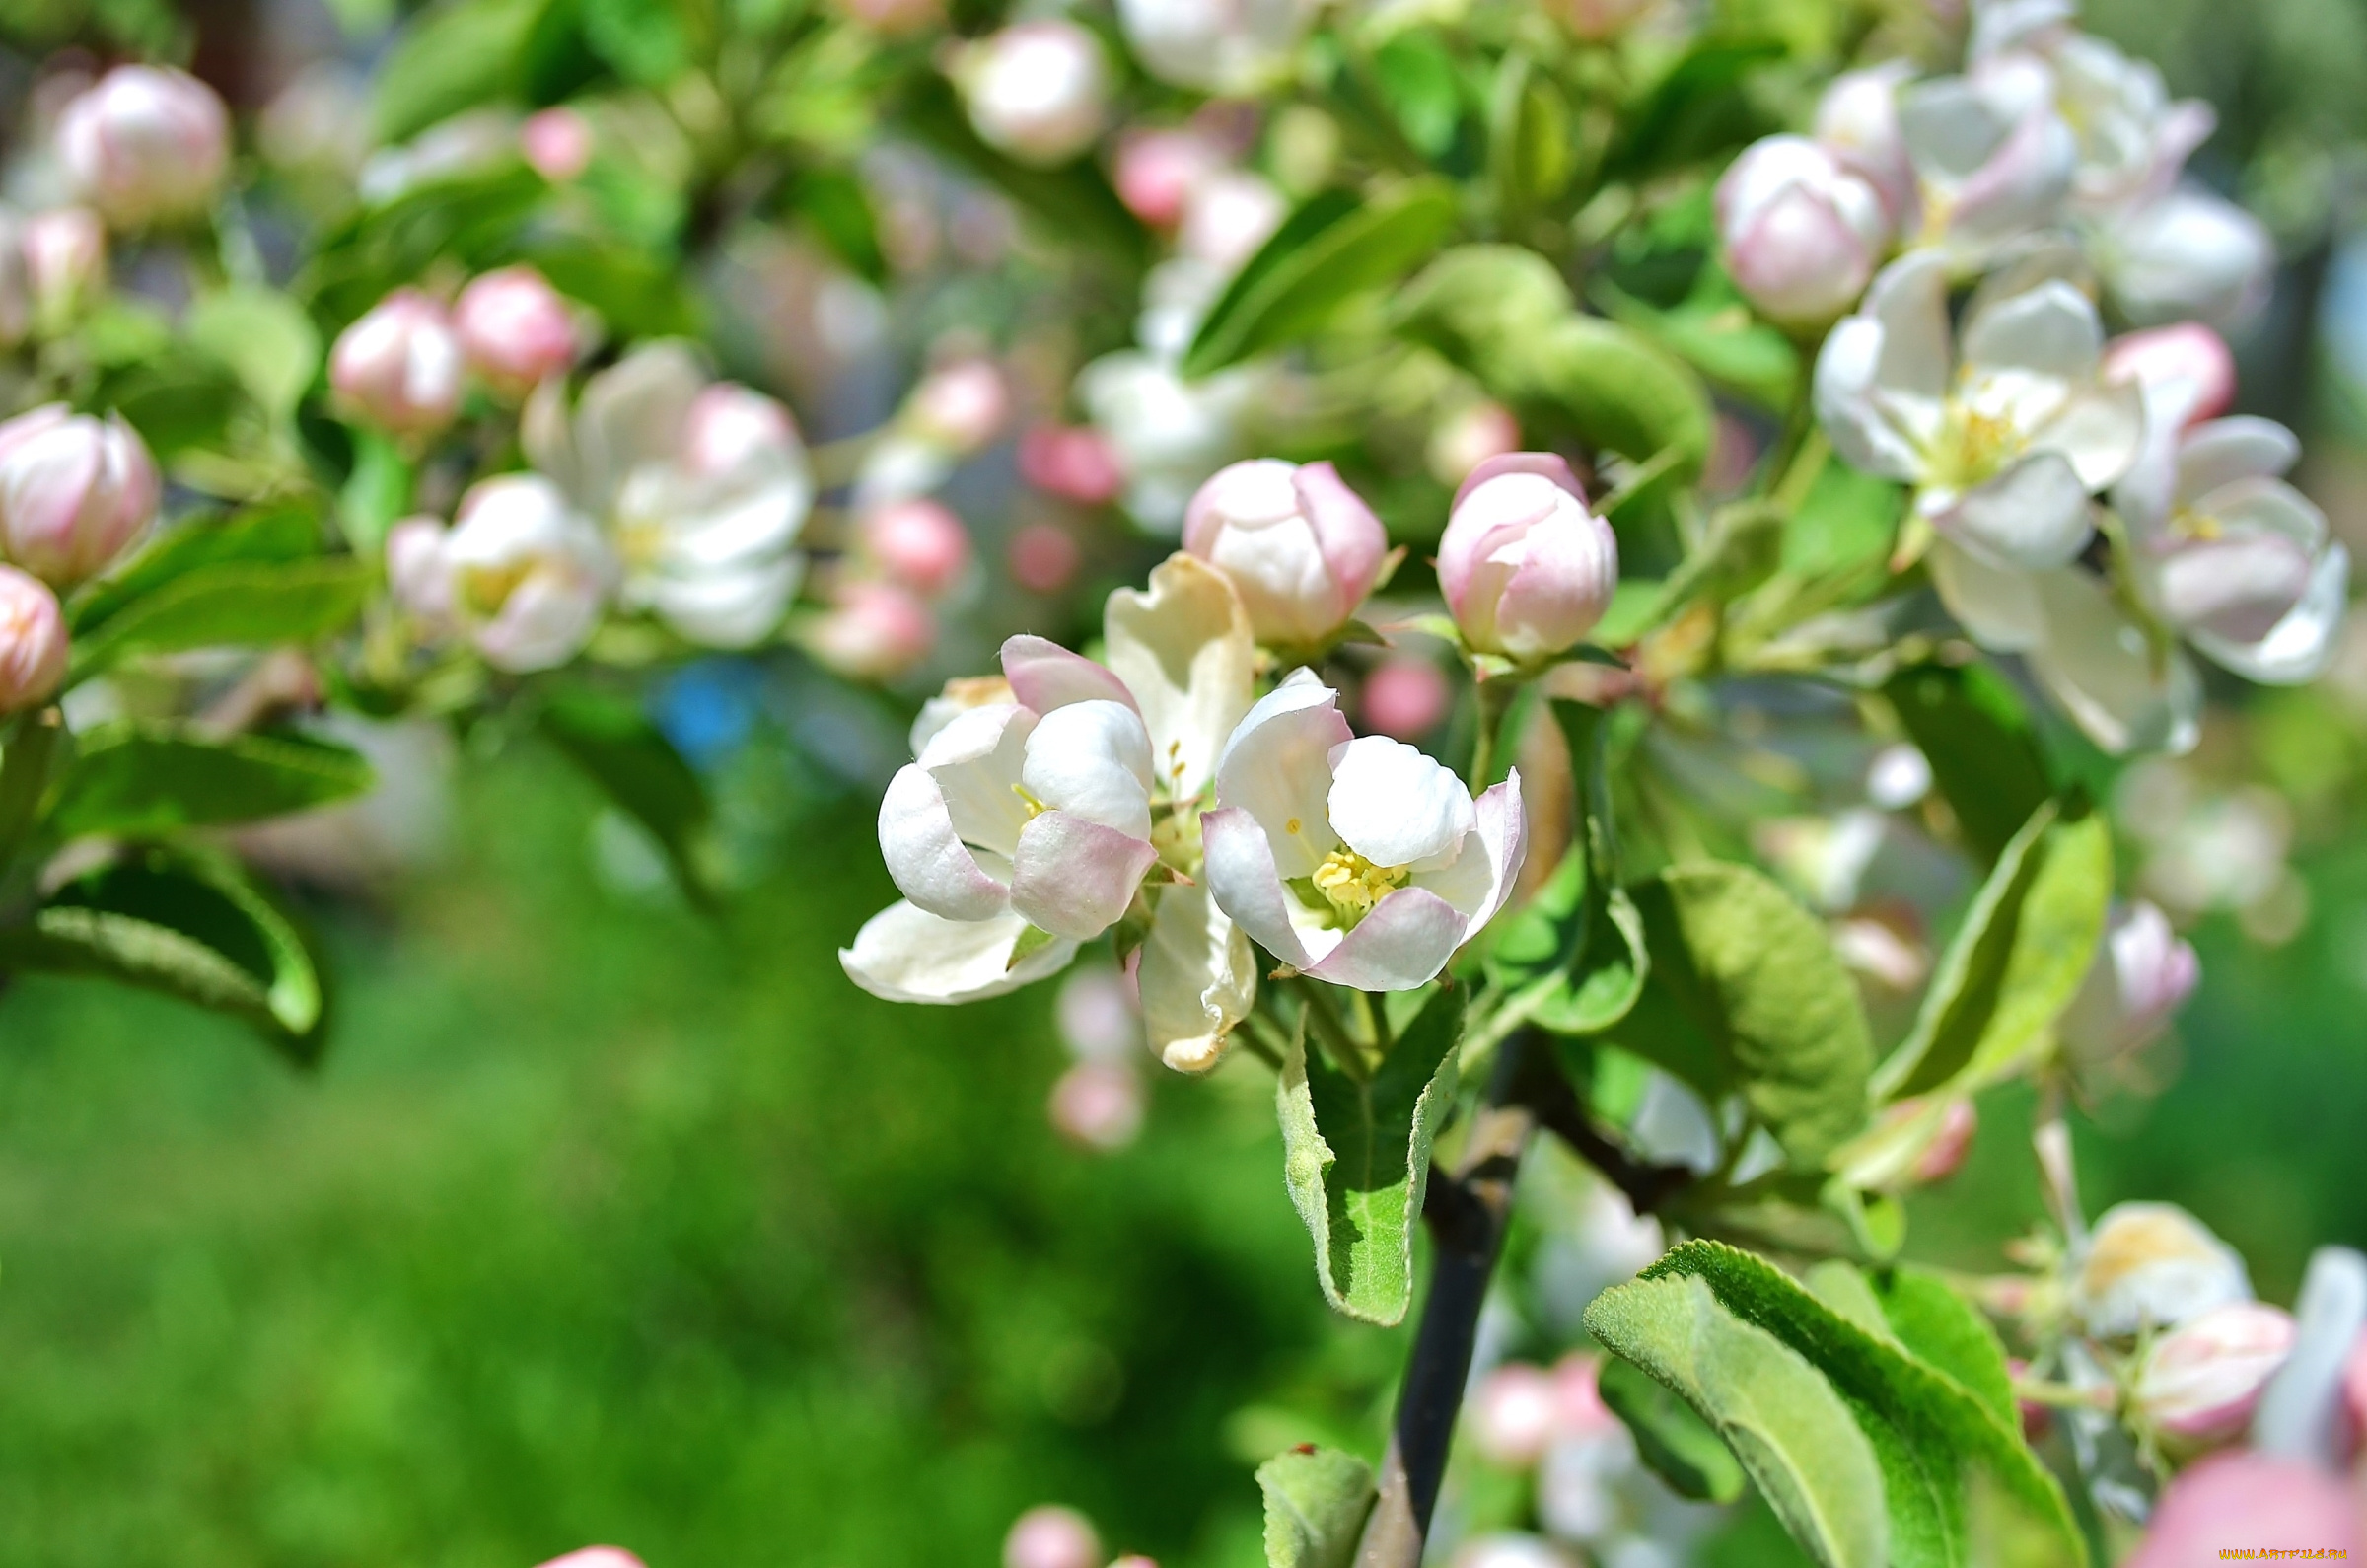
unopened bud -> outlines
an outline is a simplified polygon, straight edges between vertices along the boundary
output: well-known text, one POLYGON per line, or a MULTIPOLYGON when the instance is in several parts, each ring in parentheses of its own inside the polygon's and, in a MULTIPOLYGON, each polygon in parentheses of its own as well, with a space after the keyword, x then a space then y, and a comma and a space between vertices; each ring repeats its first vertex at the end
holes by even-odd
POLYGON ((2136 1334, 2145 1328, 2174 1328, 2219 1307, 2251 1300, 2250 1283, 2241 1257, 2182 1208, 2157 1201, 2116 1204, 2097 1220, 2074 1281, 2074 1304, 2090 1334, 2106 1338, 2136 1334))
POLYGON ((105 228, 97 214, 85 207, 66 207, 36 214, 25 223, 22 239, 25 272, 34 319, 43 332, 57 333, 99 296, 108 275, 105 228))
POLYGON ((1120 199, 1143 223, 1165 229, 1183 222, 1193 189, 1223 167, 1222 154, 1207 138, 1187 128, 1137 131, 1122 137, 1115 154, 1113 182, 1120 199))
POLYGON ((1503 1469, 1524 1470, 1538 1463, 1558 1431, 1559 1399, 1554 1378, 1542 1368, 1524 1363, 1507 1363, 1490 1372, 1481 1382, 1470 1404, 1471 1438, 1480 1455, 1503 1469))
POLYGON ((530 166, 553 184, 568 183, 581 176, 591 163, 594 151, 594 135, 589 121, 576 109, 560 106, 539 110, 526 119, 520 129, 520 151, 530 166))
POLYGON ((2309 1462, 2239 1451, 2208 1457, 2180 1472, 2163 1492, 2152 1514, 2144 1540, 2121 1568, 2210 1568, 2235 1549, 2264 1557, 2278 1545, 2338 1559, 2367 1553, 2367 1523, 2348 1482, 2309 1462))
POLYGON ((344 330, 332 347, 328 379, 341 403, 354 415, 396 434, 428 434, 448 426, 457 412, 463 389, 464 358, 462 345, 443 308, 428 296, 408 288, 391 294, 344 330))
POLYGON ((1431 660, 1415 657, 1394 657, 1381 663, 1366 678, 1361 695, 1361 708, 1366 729, 1409 743, 1429 733, 1444 719, 1453 698, 1447 677, 1431 660))
POLYGON ((1354 614, 1377 580, 1387 549, 1386 531, 1378 518, 1326 462, 1301 466, 1271 459, 1235 463, 1206 481, 1188 504, 1184 531, 1184 549, 1221 570, 1238 591, 1258 640, 1271 644, 1310 645, 1331 636, 1354 614))
POLYGON ((2097 954, 2076 997, 2059 1021, 2058 1033, 2068 1049, 2081 1061, 2096 1065, 2120 1057, 2157 1037, 2196 985, 2200 969, 2192 947, 2178 936, 2164 913, 2150 902, 2139 900, 2115 908, 2097 954))
POLYGON ((1960 1169, 1969 1153, 1977 1129, 1977 1114, 1972 1100, 1954 1100, 1945 1106, 1937 1132, 1913 1168, 1912 1176, 1919 1183, 1931 1183, 1946 1179, 1960 1169))
POLYGON ((69 588, 104 570, 143 535, 155 518, 161 498, 161 477, 143 442, 120 416, 73 415, 64 404, 49 404, 0 424, 0 556, 59 589, 69 588))
POLYGON ((1769 319, 1788 325, 1817 326, 1837 319, 1856 303, 1872 279, 1888 240, 1889 220, 1877 191, 1819 144, 1797 136, 1777 135, 1747 148, 1720 180, 1716 194, 1718 225, 1728 270, 1743 293, 1769 319))
POLYGON ((452 571, 446 548, 447 530, 439 520, 424 515, 401 519, 389 530, 385 546, 387 581, 396 605, 423 621, 440 624, 450 619, 455 610, 452 571))
POLYGON ((924 497, 879 507, 862 520, 863 548, 887 575, 923 597, 936 598, 951 589, 970 563, 970 537, 958 515, 941 503, 924 497))
POLYGON ((79 195, 118 227, 137 229, 193 216, 209 208, 228 172, 231 130, 225 106, 209 87, 177 69, 128 64, 111 71, 68 105, 58 122, 55 145, 79 195))
POLYGON ((912 392, 907 414, 915 433, 932 443, 960 454, 980 450, 999 433, 1010 412, 1010 396, 1001 372, 986 359, 971 358, 955 361, 930 372, 912 392))
POLYGON ((1110 89, 1109 70, 1101 45, 1087 29, 1063 19, 1041 19, 1014 24, 972 45, 963 54, 956 71, 973 127, 986 143, 1024 162, 1040 165, 1062 164, 1085 150, 1102 131, 1110 89))
POLYGON ((44 703, 58 688, 67 669, 69 638, 57 597, 45 583, 14 567, 0 566, 0 713, 13 713, 44 703))
POLYGON ((1072 582, 1082 563, 1082 550, 1070 533, 1054 524, 1039 522, 1025 525, 1013 535, 1007 550, 1007 563, 1013 580, 1027 592, 1046 596, 1059 593, 1072 582))
POLYGON ((1100 431, 1090 426, 1067 427, 1038 426, 1022 436, 1019 452, 1020 475, 1030 484, 1049 494, 1088 505, 1103 505, 1116 498, 1124 488, 1125 474, 1115 454, 1100 431))
POLYGON ((804 642, 817 659, 839 673, 855 679, 886 680, 901 675, 924 659, 936 642, 936 621, 927 606, 906 590, 887 583, 859 580, 842 583, 834 593, 832 607, 805 627, 804 642))
POLYGON ((1083 1061, 1071 1067, 1055 1082, 1047 1108, 1051 1125, 1068 1141, 1091 1151, 1107 1153, 1127 1147, 1138 1137, 1144 1114, 1144 1092, 1138 1073, 1127 1064, 1104 1061, 1083 1061))
POLYGON ((1426 455, 1431 474, 1442 483, 1459 486, 1482 463, 1520 450, 1521 431, 1518 419, 1502 404, 1484 401, 1471 404, 1445 418, 1434 428, 1426 455))
POLYGON ((593 1546, 580 1549, 543 1564, 540 1568, 645 1568, 643 1561, 630 1552, 611 1546, 593 1546))
POLYGON ((1618 578, 1617 542, 1608 524, 1590 511, 1567 464, 1548 454, 1512 454, 1481 464, 1465 480, 1441 541, 1438 568, 1444 594, 1469 646, 1475 651, 1528 660, 1560 653, 1582 640, 1608 608, 1618 578))
POLYGON ((2101 372, 2106 382, 2133 382, 2144 392, 2149 415, 2167 420, 2182 429, 2220 416, 2233 404, 2238 374, 2232 351, 2221 335, 2201 322, 2189 321, 2126 333, 2106 345, 2101 372))
POLYGON ((2275 1307, 2242 1301, 2211 1310, 2152 1343, 2139 1367, 2130 1396, 2135 1411, 2150 1427, 2184 1447, 2196 1448, 2224 1442, 2243 1432, 2265 1386, 2290 1353, 2296 1332, 2293 1318, 2275 1307))
POLYGON ((464 496, 453 529, 441 544, 451 576, 451 603, 455 616, 468 629, 480 653, 495 667, 514 672, 531 672, 562 665, 584 646, 598 625, 612 569, 597 532, 571 509, 555 485, 536 474, 503 474, 481 481, 464 496))
POLYGON ((1873 186, 1882 199, 1892 228, 1905 224, 1917 201, 1917 180, 1901 123, 1898 92, 1913 71, 1903 60, 1841 74, 1830 83, 1820 102, 1815 120, 1816 140, 1834 154, 1843 166, 1873 186))
POLYGON ((1002 1568, 1102 1568, 1102 1546, 1098 1533, 1088 1519, 1074 1510, 1056 1505, 1040 1505, 1021 1515, 1005 1537, 1002 1568))
POLYGON ((494 388, 513 396, 523 394, 545 378, 567 372, 580 349, 574 316, 566 302, 537 270, 516 265, 477 277, 459 295, 452 321, 469 366, 494 388))

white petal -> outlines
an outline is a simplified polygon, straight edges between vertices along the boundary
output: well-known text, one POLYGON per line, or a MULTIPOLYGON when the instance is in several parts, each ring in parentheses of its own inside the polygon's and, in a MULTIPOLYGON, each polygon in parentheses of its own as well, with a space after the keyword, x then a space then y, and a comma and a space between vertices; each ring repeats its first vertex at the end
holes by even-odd
POLYGON ((1170 1067, 1188 1072, 1206 1071, 1221 1059, 1231 1030, 1250 1012, 1255 998, 1255 958, 1247 935, 1230 921, 1201 886, 1176 885, 1159 891, 1152 927, 1144 944, 1138 975, 1147 1043, 1170 1067))
POLYGON ((2029 654, 2030 666, 2091 741, 2116 755, 2137 749, 2158 749, 2178 754, 2191 748, 2197 737, 2201 695, 2198 677, 2183 654, 2173 649, 2157 654, 2142 631, 2085 574, 2070 569, 2043 574, 2038 581, 2046 623, 2046 639, 2029 654))
POLYGON ((1827 337, 1817 360, 1813 392, 1818 419, 1837 452, 1853 468, 1909 482, 1922 472, 1922 458, 1915 444, 1887 417, 1873 395, 1884 337, 1882 325, 1867 316, 1852 316, 1837 323, 1827 337))
POLYGON ((1028 742, 1022 781, 1045 806, 1068 812, 1136 839, 1148 840, 1150 831, 1149 794, 1152 781, 1152 759, 1149 741, 1140 717, 1129 707, 1099 699, 1063 705, 1043 715, 1028 742))
POLYGON ((1947 312, 1949 280, 1945 260, 1932 251, 1906 253, 1884 269, 1871 284, 1861 313, 1881 322, 1883 333, 1880 361, 1874 378, 1877 388, 1886 394, 1937 401, 1947 393, 1952 368, 1951 334, 1947 312))
POLYGON ((1055 939, 1013 964, 1010 958, 1029 925, 1021 916, 1008 913, 976 922, 948 921, 900 901, 877 913, 860 929, 851 948, 839 951, 842 968, 859 987, 884 1000, 935 1004, 959 1003, 1002 994, 1058 971, 1074 958, 1076 943, 1055 939))
POLYGON ((1036 816, 1021 832, 1010 891, 1011 907, 1041 929, 1080 941, 1097 937, 1123 916, 1157 853, 1151 844, 1066 811, 1054 810, 1036 816))
POLYGON ((1368 991, 1409 990, 1427 983, 1441 972, 1467 934, 1465 918, 1436 893, 1410 887, 1397 890, 1381 899, 1326 957, 1310 967, 1310 974, 1336 984, 1368 991))
POLYGON ((1416 872, 1409 885, 1430 891, 1446 900, 1466 920, 1465 942, 1477 933, 1500 909, 1511 894, 1528 850, 1528 832, 1517 768, 1507 779, 1482 793, 1474 804, 1475 827, 1453 862, 1441 870, 1416 872))
POLYGON ((1196 798, 1214 776, 1218 753, 1252 704, 1255 651, 1249 621, 1234 590, 1221 573, 1189 555, 1176 554, 1152 572, 1147 593, 1121 589, 1112 594, 1105 610, 1106 660, 1134 695, 1151 738, 1155 768, 1166 792, 1179 801, 1196 798))
POLYGON ((917 906, 946 920, 981 921, 1002 912, 1010 899, 1007 886, 983 867, 956 827, 944 791, 929 770, 916 763, 898 769, 884 793, 877 825, 884 860, 899 891, 917 906))
POLYGON ((2078 556, 2092 531, 2089 491, 2068 460, 2057 453, 2041 453, 2030 456, 1932 518, 1934 525, 1951 538, 2000 563, 2040 569, 2065 565, 2078 556))
POLYGON ((2229 671, 2266 684, 2302 684, 2319 677, 2331 661, 2347 606, 2348 559, 2345 547, 2337 542, 2327 547, 2300 602, 2264 639, 2249 648, 2199 634, 2192 639, 2202 652, 2229 671))
MULTIPOLYGON (((1267 834, 1248 809, 1235 807, 1212 810, 1202 817, 1205 876, 1210 896, 1225 915, 1283 963, 1302 970, 1314 962, 1308 939, 1328 933, 1302 933, 1291 909, 1296 900, 1281 880, 1267 834)), ((1318 943, 1327 951, 1333 944, 1318 943)))
POLYGON ((2075 288, 2063 281, 2050 281, 1991 305, 1966 323, 1961 350, 1967 367, 1978 370, 2020 369, 2072 382, 2091 380, 2100 362, 2104 336, 2101 321, 2093 305, 2075 288))
MULTIPOLYGON (((1216 796, 1219 805, 1245 808, 1275 847, 1269 851, 1284 877, 1310 876, 1339 841, 1328 823, 1327 799, 1331 784, 1330 751, 1352 735, 1336 708, 1336 696, 1310 673, 1299 672, 1252 707, 1228 741, 1218 762, 1216 796)), ((1253 935, 1262 942, 1266 939, 1253 927, 1253 935)))
POLYGON ((995 703, 958 713, 924 747, 915 764, 929 773, 943 793, 955 827, 962 840, 1007 857, 1015 852, 1019 832, 1030 816, 1027 804, 1014 787, 1022 781, 1027 743, 1038 721, 1035 716, 1015 704, 995 703))
POLYGON ((2240 479, 2282 475, 2298 461, 2301 451, 2300 441, 2289 429, 2275 422, 2256 417, 2240 416, 2209 421, 2193 428, 2178 446, 2176 503, 2188 506, 2211 492, 2240 479))
POLYGON ((1124 682, 1109 670, 1042 637, 1023 634, 1006 639, 1000 654, 1006 677, 1019 703, 1040 714, 1070 703, 1097 700, 1114 700, 1130 706, 1135 702, 1124 682))
POLYGON ((574 429, 583 502, 604 513, 634 469, 646 463, 670 465, 689 407, 709 381, 695 353, 682 342, 661 341, 638 348, 615 366, 589 379, 578 404, 574 429))
POLYGON ((1382 736, 1368 736, 1346 743, 1331 753, 1327 808, 1332 828, 1349 847, 1381 867, 1407 865, 1446 855, 1458 848, 1474 825, 1474 808, 1468 790, 1453 772, 1412 746, 1382 736))
POLYGON ((2136 463, 2143 443, 2146 419, 2141 390, 2129 382, 2082 388, 2054 418, 2034 434, 2030 451, 2059 453, 2070 462, 2082 484, 2091 492, 2101 492, 2120 480, 2136 463))
POLYGON ((638 584, 636 597, 680 635, 701 646, 736 649, 754 647, 778 627, 803 577, 805 558, 793 553, 775 559, 683 575, 645 579, 638 584))
POLYGON ((1937 540, 1926 559, 1935 588, 1948 610, 1982 647, 1999 652, 2024 651, 2037 645, 2044 635, 2044 622, 2033 575, 2022 568, 1992 564, 1984 558, 1944 538, 1937 540))

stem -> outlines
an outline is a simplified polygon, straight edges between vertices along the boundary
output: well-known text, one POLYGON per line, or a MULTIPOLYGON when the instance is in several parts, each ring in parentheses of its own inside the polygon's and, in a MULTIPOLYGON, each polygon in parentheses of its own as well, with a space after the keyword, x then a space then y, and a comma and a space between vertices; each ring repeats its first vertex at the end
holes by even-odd
POLYGON ((63 733, 62 715, 53 706, 20 717, 6 735, 5 751, 0 753, 0 873, 4 873, 31 826, 48 781, 57 745, 63 733))
POLYGON ((1489 786, 1498 730, 1519 688, 1517 681, 1507 677, 1476 680, 1477 720, 1472 755, 1468 777, 1470 788, 1475 793, 1489 786))

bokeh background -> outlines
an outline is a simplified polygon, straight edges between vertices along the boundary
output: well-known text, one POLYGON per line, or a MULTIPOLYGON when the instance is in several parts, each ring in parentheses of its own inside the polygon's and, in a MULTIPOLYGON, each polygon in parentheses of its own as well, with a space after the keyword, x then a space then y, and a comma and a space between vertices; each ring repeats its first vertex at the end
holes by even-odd
MULTIPOLYGON (((888 1008, 842 981, 833 949, 892 894, 872 844, 872 807, 904 719, 894 704, 716 664, 668 689, 661 717, 716 776, 742 891, 715 917, 686 909, 646 851, 555 758, 525 746, 430 758, 450 793, 405 807, 412 858, 394 875, 296 891, 338 959, 340 1023, 326 1063, 298 1075, 233 1029, 171 1005, 61 981, 23 979, 0 998, 0 1564, 106 1568, 419 1564, 520 1568, 593 1539, 626 1542, 658 1568, 985 1564, 1021 1508, 1064 1500, 1171 1568, 1259 1561, 1254 1462, 1285 1442, 1323 1434, 1376 1447, 1402 1336, 1343 1323, 1324 1311, 1281 1180, 1267 1075, 1230 1067, 1205 1086, 1155 1077, 1145 1131, 1116 1153, 1086 1152, 1054 1133, 1045 1098, 1067 1064, 1047 988, 957 1012, 888 1008)), ((2122 784, 2126 846, 2155 890, 2184 896, 2206 976, 2152 1086, 2091 1105, 2079 1146, 2090 1208, 2130 1195, 2182 1202, 2249 1254, 2263 1295, 2286 1300, 2312 1245, 2367 1242, 2367 657, 2311 691, 2247 693, 2189 762, 2122 784)), ((2088 22, 2222 111, 2201 170, 2273 223, 2289 258, 2277 303, 2245 344, 2245 406, 2300 426, 2313 454, 2304 481, 2356 550, 2367 541, 2367 5, 2357 0, 2090 0, 2088 22)), ((253 101, 315 53, 367 54, 391 5, 275 3, 199 6, 206 67, 253 101)), ((1917 1202, 1911 1253, 1985 1268, 2037 1203, 2007 1096, 1963 1176, 1917 1202)), ((0 0, 16 24, 70 23, 74 0, 0 0)), ((1764 1561, 1750 1534, 1726 1558, 1764 1561)))

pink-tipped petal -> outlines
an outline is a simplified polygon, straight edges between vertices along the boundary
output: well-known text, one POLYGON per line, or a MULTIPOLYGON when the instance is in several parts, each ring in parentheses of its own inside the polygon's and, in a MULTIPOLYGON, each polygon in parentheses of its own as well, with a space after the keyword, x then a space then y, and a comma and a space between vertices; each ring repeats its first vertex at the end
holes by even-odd
POLYGON ((1302 465, 1292 477, 1304 514, 1310 525, 1338 595, 1337 614, 1350 616, 1371 591, 1388 548, 1386 529, 1371 509, 1339 476, 1332 463, 1325 462, 1302 465))
POLYGON ((1145 873, 1156 859, 1156 849, 1148 842, 1065 811, 1047 811, 1034 818, 1021 831, 1010 894, 1011 906, 1034 924, 1058 936, 1090 941, 1122 917, 1145 873))
POLYGON ((1369 992, 1416 989, 1438 975, 1462 941, 1466 928, 1463 916, 1439 896, 1420 888, 1401 888, 1381 899, 1309 973, 1326 981, 1369 992))
POLYGON ((1207 812, 1202 819, 1205 873, 1211 895, 1224 914, 1280 962, 1296 968, 1306 969, 1314 962, 1289 916, 1289 893, 1277 872, 1273 852, 1262 828, 1247 809, 1228 807, 1207 812))
POLYGON ((1529 473, 1542 475, 1583 502, 1585 498, 1583 487, 1566 460, 1557 454, 1546 452, 1512 452, 1489 458, 1475 464, 1462 481, 1450 506, 1450 514, 1474 489, 1488 480, 1506 473, 1529 473))
POLYGON ((1002 647, 1002 665, 1017 701, 1040 715, 1070 703, 1095 700, 1113 700, 1132 708, 1137 705, 1123 681, 1106 668, 1040 636, 1021 634, 1008 639, 1002 647))
POLYGON ((936 777, 919 764, 907 764, 893 778, 883 796, 879 819, 879 835, 885 864, 897 887, 916 906, 947 920, 976 921, 998 914, 1008 905, 1011 891, 984 870, 957 830, 944 793, 936 777))

